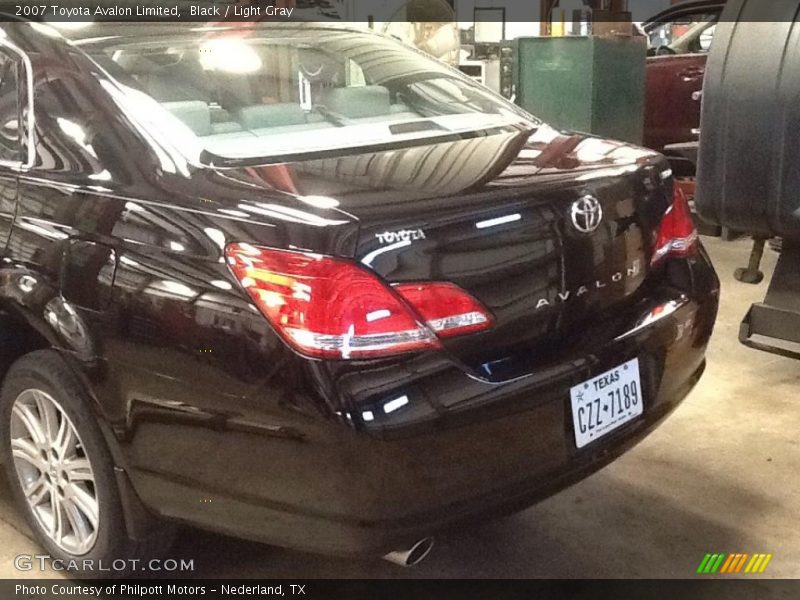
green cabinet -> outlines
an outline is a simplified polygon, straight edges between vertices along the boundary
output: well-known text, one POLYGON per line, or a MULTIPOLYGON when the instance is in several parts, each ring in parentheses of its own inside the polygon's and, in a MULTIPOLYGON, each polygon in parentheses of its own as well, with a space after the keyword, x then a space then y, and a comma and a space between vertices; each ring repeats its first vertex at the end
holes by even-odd
POLYGON ((516 91, 516 104, 553 126, 636 143, 642 143, 644 120, 646 48, 645 38, 555 37, 530 37, 516 39, 514 70, 516 91))

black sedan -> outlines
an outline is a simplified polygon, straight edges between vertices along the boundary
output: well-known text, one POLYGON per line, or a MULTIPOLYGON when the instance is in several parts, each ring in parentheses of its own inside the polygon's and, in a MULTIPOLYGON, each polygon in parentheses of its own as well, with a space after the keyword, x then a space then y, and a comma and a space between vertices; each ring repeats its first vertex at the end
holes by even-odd
POLYGON ((718 281, 662 155, 641 148, 551 128, 448 67, 385 37, 354 29, 305 24, 255 26, 91 25, 65 33, 38 23, 5 23, 0 41, 0 313, 3 452, 14 495, 43 546, 79 573, 91 574, 94 563, 163 552, 176 521, 290 548, 416 562, 430 549, 430 535, 443 527, 524 508, 600 468, 648 434, 683 400, 701 376, 718 305, 718 281))

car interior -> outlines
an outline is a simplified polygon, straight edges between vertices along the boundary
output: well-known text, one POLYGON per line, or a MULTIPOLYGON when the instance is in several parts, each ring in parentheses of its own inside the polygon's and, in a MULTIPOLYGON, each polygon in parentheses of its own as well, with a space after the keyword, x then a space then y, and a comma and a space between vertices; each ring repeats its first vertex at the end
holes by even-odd
MULTIPOLYGON (((207 141, 237 139, 333 128, 338 126, 377 123, 391 123, 425 118, 391 93, 388 87, 367 83, 359 67, 347 59, 335 60, 314 49, 294 55, 295 69, 291 72, 270 68, 273 63, 266 51, 258 57, 258 68, 251 73, 226 72, 228 65, 217 65, 215 69, 203 64, 202 50, 177 51, 171 47, 153 52, 116 52, 112 62, 113 72, 157 100, 164 108, 190 128, 195 135, 207 141)), ((277 52, 290 51, 282 48, 277 52)))

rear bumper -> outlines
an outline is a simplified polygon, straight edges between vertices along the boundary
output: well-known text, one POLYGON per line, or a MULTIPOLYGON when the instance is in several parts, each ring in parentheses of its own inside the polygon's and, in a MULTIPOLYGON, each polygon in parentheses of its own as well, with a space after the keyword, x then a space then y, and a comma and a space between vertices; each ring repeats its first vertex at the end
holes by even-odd
MULTIPOLYGON (((398 364, 334 368, 318 362, 310 375, 319 397, 288 403, 266 389, 245 400, 226 417, 142 419, 136 426, 135 442, 127 449, 131 479, 144 504, 163 516, 235 536, 303 550, 346 555, 378 555, 453 524, 524 508, 597 470, 640 441, 675 409, 698 381, 705 366, 704 354, 717 311, 718 281, 704 257, 691 268, 695 291, 690 295, 674 292, 680 307, 647 327, 622 329, 614 339, 582 357, 512 381, 492 383, 471 377, 445 357, 430 352, 398 364), (634 358, 639 358, 646 405, 643 416, 580 450, 575 446, 569 397, 570 387, 634 358)), ((631 325, 641 316, 629 315, 631 325)))
MULTIPOLYGON (((700 377, 704 368, 703 363, 681 391, 663 400, 658 408, 607 443, 564 461, 546 471, 540 471, 533 465, 520 481, 506 482, 489 492, 452 501, 445 497, 430 501, 430 485, 422 490, 421 497, 427 498, 416 507, 422 512, 408 513, 399 499, 415 491, 405 487, 398 493, 388 485, 374 492, 371 501, 383 505, 385 518, 361 517, 357 514, 333 515, 324 513, 325 498, 320 498, 321 510, 315 511, 273 503, 269 499, 232 495, 227 491, 197 487, 193 483, 157 474, 138 472, 139 490, 146 490, 148 504, 162 516, 219 533, 299 550, 347 556, 379 556, 454 525, 510 514, 526 508, 564 489, 601 469, 641 441, 674 410, 700 377)), ((302 478, 302 482, 295 480, 292 486, 305 487, 307 493, 314 494, 314 482, 302 478)), ((352 491, 355 506, 363 500, 363 485, 356 485, 352 491)), ((451 464, 445 476, 456 480, 463 465, 451 464)), ((533 411, 524 422, 536 419, 533 411)), ((536 435, 535 427, 528 432, 531 437, 536 435)), ((497 422, 499 430, 504 422, 497 422)))

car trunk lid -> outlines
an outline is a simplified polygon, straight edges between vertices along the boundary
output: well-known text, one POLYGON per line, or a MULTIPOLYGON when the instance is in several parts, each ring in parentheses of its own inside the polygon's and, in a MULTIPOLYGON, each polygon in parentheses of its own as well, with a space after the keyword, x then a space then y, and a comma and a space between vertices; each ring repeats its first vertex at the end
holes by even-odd
POLYGON ((357 215, 361 225, 356 258, 391 283, 445 281, 456 284, 482 303, 495 318, 491 330, 444 340, 447 350, 478 376, 490 379, 514 376, 551 361, 582 355, 590 348, 579 337, 586 324, 614 317, 639 299, 648 280, 655 233, 672 196, 667 191, 668 172, 660 161, 649 166, 630 165, 565 173, 544 169, 518 171, 466 195, 411 200, 374 207, 357 215))

